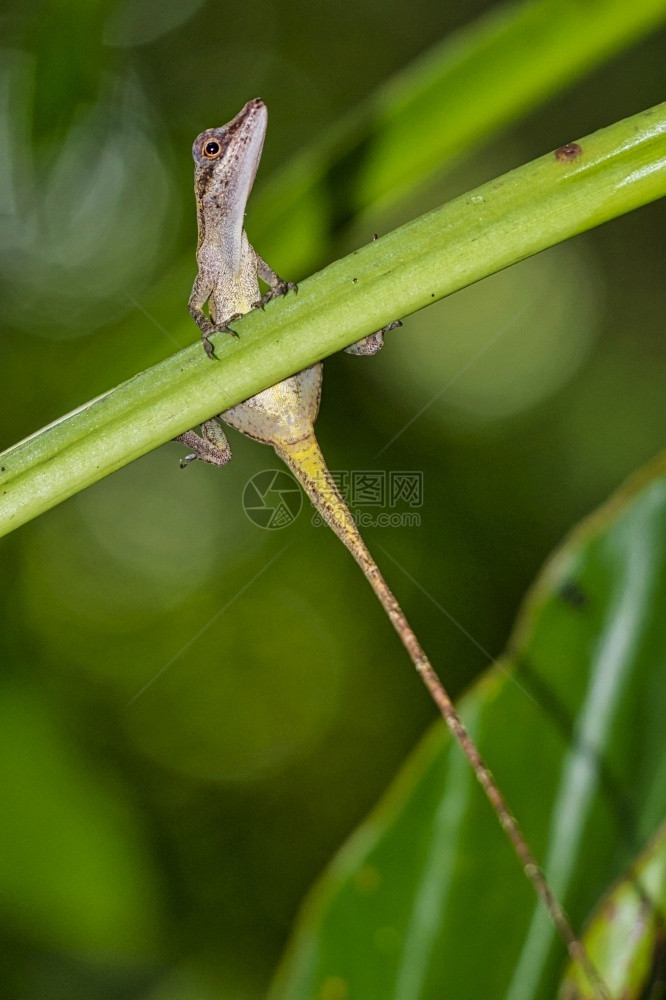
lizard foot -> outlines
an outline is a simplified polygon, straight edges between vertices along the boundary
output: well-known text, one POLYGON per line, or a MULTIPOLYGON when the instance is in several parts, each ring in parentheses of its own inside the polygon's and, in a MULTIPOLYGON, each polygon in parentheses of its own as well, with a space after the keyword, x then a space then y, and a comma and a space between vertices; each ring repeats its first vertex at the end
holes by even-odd
POLYGON ((233 321, 241 317, 244 313, 234 313, 228 317, 221 323, 210 323, 210 329, 205 330, 202 334, 202 340, 204 349, 206 354, 210 359, 214 359, 214 348, 209 339, 212 334, 218 332, 225 332, 237 338, 238 334, 227 325, 233 321))
POLYGON ((231 450, 222 428, 214 418, 201 424, 201 436, 193 430, 185 432, 173 440, 185 445, 194 451, 180 460, 180 467, 184 469, 193 461, 200 460, 219 467, 226 465, 231 460, 231 450))
POLYGON ((381 329, 344 349, 346 353, 359 356, 366 356, 373 355, 379 351, 383 346, 385 333, 402 326, 401 320, 396 320, 381 329))
POLYGON ((298 288, 297 283, 281 280, 274 285, 258 300, 252 304, 252 308, 259 308, 263 309, 268 302, 277 297, 283 296, 289 291, 297 292, 298 288))
MULTIPOLYGON (((401 320, 395 320, 374 333, 366 337, 344 349, 346 353, 359 356, 366 356, 373 355, 379 351, 383 346, 384 342, 384 334, 402 326, 401 320)), ((379 240, 378 233, 373 234, 373 241, 379 240)))

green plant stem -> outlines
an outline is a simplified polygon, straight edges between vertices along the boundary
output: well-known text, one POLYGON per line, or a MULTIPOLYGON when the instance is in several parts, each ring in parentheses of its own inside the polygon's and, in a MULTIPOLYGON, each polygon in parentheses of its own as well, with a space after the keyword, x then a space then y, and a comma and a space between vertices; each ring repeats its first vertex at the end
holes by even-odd
POLYGON ((213 338, 218 361, 207 360, 199 341, 60 419, 0 455, 0 535, 16 527, 193 426, 401 316, 406 315, 515 262, 666 194, 666 105, 662 104, 597 132, 504 175, 419 218, 323 269, 303 282, 298 291, 233 323, 238 339, 222 333, 213 338))

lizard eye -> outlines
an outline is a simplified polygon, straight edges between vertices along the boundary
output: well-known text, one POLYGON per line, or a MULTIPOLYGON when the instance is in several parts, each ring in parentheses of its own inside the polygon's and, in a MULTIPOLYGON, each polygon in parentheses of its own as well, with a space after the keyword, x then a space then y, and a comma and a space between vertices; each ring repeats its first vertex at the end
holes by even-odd
POLYGON ((205 143, 203 149, 204 155, 208 158, 216 158, 221 153, 221 147, 218 141, 213 139, 205 143))

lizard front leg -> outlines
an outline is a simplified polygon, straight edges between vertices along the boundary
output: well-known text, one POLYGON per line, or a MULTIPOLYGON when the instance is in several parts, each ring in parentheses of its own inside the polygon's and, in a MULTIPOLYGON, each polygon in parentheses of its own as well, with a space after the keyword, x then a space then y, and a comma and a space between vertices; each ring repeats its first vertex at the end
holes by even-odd
POLYGON ((259 307, 263 309, 266 304, 274 298, 284 295, 289 291, 297 292, 298 288, 297 283, 285 281, 255 251, 257 274, 260 279, 270 286, 268 291, 257 301, 253 303, 253 308, 259 307))
POLYGON ((180 461, 181 468, 184 468, 192 462, 198 459, 220 467, 225 465, 231 460, 232 452, 226 436, 222 428, 214 417, 201 425, 201 436, 193 430, 185 432, 173 440, 187 446, 193 451, 180 461))
POLYGON ((188 304, 189 312, 201 330, 204 349, 209 359, 214 357, 214 349, 209 340, 210 335, 216 332, 226 332, 236 337, 235 332, 227 325, 233 320, 238 318, 243 314, 237 312, 230 315, 221 322, 217 322, 212 309, 212 302, 209 306, 211 313, 210 317, 204 313, 203 306, 210 300, 214 290, 214 282, 210 280, 204 280, 200 271, 195 280, 188 304))

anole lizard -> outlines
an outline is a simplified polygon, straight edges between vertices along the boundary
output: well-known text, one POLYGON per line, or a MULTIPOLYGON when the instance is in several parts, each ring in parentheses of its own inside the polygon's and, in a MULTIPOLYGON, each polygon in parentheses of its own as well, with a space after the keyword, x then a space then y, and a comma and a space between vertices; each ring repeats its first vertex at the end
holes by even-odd
MULTIPOLYGON (((321 361, 219 415, 221 420, 249 437, 273 447, 299 481, 316 509, 352 554, 376 594, 456 741, 464 751, 538 895, 544 902, 573 959, 583 967, 598 997, 608 998, 608 992, 534 858, 522 832, 451 701, 359 533, 355 523, 328 470, 314 433, 314 423, 318 412, 322 379, 321 361)), ((199 240, 197 250, 198 272, 189 303, 190 312, 200 328, 207 356, 214 356, 208 336, 219 329, 231 332, 227 323, 297 286, 283 281, 250 245, 243 226, 246 205, 258 167, 267 127, 267 110, 261 99, 249 101, 228 125, 203 131, 193 143, 199 240), (269 291, 261 298, 258 277, 269 286, 269 291), (208 302, 209 316, 202 310, 208 302)), ((191 430, 175 438, 193 451, 181 465, 197 458, 221 467, 231 459, 231 449, 220 425, 215 417, 201 425, 201 436, 191 430)), ((350 353, 373 354, 383 345, 383 331, 378 331, 347 349, 350 353)))

